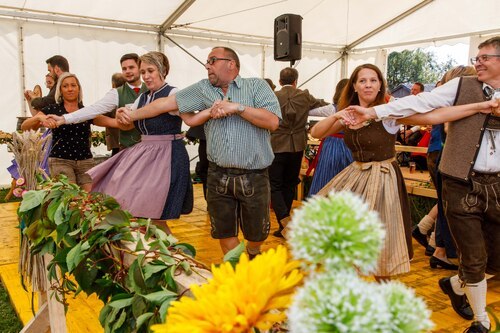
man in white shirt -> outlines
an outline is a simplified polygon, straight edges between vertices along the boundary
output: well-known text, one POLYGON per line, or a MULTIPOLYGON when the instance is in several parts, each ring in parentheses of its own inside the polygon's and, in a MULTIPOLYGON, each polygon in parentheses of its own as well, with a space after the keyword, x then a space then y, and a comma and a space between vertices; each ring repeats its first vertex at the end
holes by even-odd
MULTIPOLYGON (((455 312, 467 319, 472 319, 471 308, 474 315, 474 321, 466 332, 473 333, 482 333, 490 331, 491 324, 485 309, 486 303, 487 279, 500 272, 500 111, 498 107, 491 114, 475 115, 451 123, 440 166, 440 170, 443 176, 443 201, 445 212, 453 237, 456 241, 460 259, 459 274, 439 281, 440 288, 449 296, 455 312)), ((500 36, 496 36, 480 43, 478 55, 470 59, 477 72, 477 77, 456 78, 430 92, 402 98, 389 104, 369 108, 349 107, 353 112, 354 124, 368 119, 397 118, 406 117, 415 113, 423 113, 442 107, 484 101, 500 93, 500 36)))
MULTIPOLYGON (((141 81, 139 69, 139 56, 133 52, 122 56, 120 62, 122 70, 122 74, 126 81, 124 85, 118 88, 111 89, 102 99, 91 105, 61 117, 50 114, 49 118, 55 120, 57 126, 82 122, 110 112, 125 105, 134 103, 138 96, 143 92, 147 90, 145 84, 141 81)), ((122 149, 131 146, 140 141, 140 133, 135 129, 126 131, 120 130, 119 142, 122 149)))

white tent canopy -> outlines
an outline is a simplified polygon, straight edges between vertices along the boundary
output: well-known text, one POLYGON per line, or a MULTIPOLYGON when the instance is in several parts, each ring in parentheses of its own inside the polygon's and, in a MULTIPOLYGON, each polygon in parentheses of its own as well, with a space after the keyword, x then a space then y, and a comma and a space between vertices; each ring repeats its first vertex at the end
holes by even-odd
MULTIPOLYGON (((469 44, 474 55, 478 42, 491 36, 500 34, 500 0, 494 0, 311 0, 265 0, 243 1, 213 0, 151 0, 140 3, 127 0, 71 0, 0 0, 0 58, 4 67, 4 79, 0 83, 4 106, 0 112, 2 123, 0 130, 10 132, 15 130, 16 116, 26 115, 26 105, 22 92, 42 83, 46 72, 45 60, 55 54, 64 55, 69 61, 71 71, 78 75, 82 83, 85 104, 90 104, 102 97, 109 88, 111 74, 120 71, 119 58, 125 53, 134 52, 141 54, 153 50, 163 51, 170 58, 171 68, 168 81, 175 86, 184 87, 206 76, 204 68, 195 58, 203 63, 211 47, 218 45, 233 47, 241 57, 241 76, 269 77, 276 82, 280 69, 287 66, 288 62, 274 62, 273 57, 274 18, 285 13, 302 15, 302 60, 296 64, 302 82, 322 71, 303 86, 319 97, 331 100, 335 83, 360 63, 372 62, 384 69, 387 55, 390 51, 433 45, 464 43, 469 44)), ((5 146, 0 146, 0 184, 10 183, 10 177, 5 169, 11 161, 5 146)))

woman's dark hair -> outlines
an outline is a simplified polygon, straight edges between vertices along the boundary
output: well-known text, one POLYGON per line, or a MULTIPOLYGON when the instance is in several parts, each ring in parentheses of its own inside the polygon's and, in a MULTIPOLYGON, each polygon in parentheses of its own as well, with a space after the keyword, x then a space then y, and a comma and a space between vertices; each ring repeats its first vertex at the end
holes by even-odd
POLYGON ((360 105, 358 94, 354 89, 354 85, 357 81, 359 73, 362 69, 370 69, 376 72, 381 85, 380 89, 373 103, 370 104, 369 107, 378 105, 385 104, 385 96, 386 88, 385 81, 382 74, 380 70, 377 66, 370 64, 364 64, 357 67, 352 73, 346 86, 343 90, 339 100, 337 109, 341 110, 345 108, 350 105, 360 105))
POLYGON ((336 86, 335 91, 333 98, 333 104, 337 105, 340 98, 342 92, 344 88, 347 84, 349 80, 346 78, 344 78, 339 81, 336 86))

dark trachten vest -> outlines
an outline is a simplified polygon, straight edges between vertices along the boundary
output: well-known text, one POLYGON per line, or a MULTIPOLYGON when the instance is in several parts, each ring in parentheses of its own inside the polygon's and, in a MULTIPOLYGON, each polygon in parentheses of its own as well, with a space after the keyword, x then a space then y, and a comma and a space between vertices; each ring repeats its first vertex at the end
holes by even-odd
MULTIPOLYGON (((479 113, 450 123, 447 136, 446 143, 444 147, 442 157, 439 168, 442 174, 464 181, 468 181, 478 154, 482 139, 486 128, 500 129, 500 117, 479 113)), ((486 101, 487 99, 482 91, 483 83, 477 80, 477 77, 462 77, 460 80, 454 105, 461 105, 486 101)))
MULTIPOLYGON (((126 84, 123 85, 117 89, 119 100, 118 108, 122 107, 128 104, 134 103, 138 96, 144 92, 148 90, 143 82, 141 85, 141 90, 137 93, 126 84)), ((130 130, 120 130, 119 140, 120 148, 126 148, 131 146, 141 141, 141 135, 137 129, 134 128, 130 130)))

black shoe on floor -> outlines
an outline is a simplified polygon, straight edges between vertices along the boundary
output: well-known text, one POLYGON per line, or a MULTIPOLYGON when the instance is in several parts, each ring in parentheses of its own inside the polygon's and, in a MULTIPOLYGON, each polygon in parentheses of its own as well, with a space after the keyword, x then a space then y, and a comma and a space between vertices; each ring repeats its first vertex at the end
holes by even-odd
POLYGON ((432 256, 434 254, 435 250, 435 248, 429 245, 428 244, 425 250, 425 256, 432 256))
MULTIPOLYGON (((453 290, 449 276, 446 278, 441 278, 439 281, 439 285, 441 289, 449 298, 452 306, 455 311, 463 318, 468 320, 472 320, 474 316, 471 308, 468 302, 466 295, 457 295, 453 290)), ((475 332, 474 330, 470 332, 475 332)))
POLYGON ((450 270, 458 270, 458 266, 454 264, 446 262, 432 255, 430 258, 429 263, 431 268, 438 268, 450 270))
POLYGON ((412 236, 418 243, 424 247, 426 247, 428 246, 428 242, 427 235, 420 232, 420 230, 417 224, 412 231, 412 236))
POLYGON ((273 231, 273 236, 281 238, 285 238, 284 237, 281 232, 284 229, 279 228, 281 229, 279 229, 274 232, 273 231))
POLYGON ((491 330, 483 326, 480 322, 474 321, 469 328, 465 329, 463 333, 487 333, 491 330))

